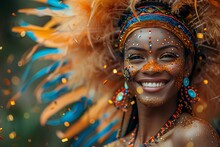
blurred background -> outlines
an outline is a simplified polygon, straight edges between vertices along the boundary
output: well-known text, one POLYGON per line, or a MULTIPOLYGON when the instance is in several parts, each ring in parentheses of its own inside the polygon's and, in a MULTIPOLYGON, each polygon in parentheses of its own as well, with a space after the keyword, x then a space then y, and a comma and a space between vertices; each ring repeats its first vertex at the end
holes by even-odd
MULTIPOLYGON (((34 87, 29 87, 22 97, 10 109, 6 109, 6 105, 8 100, 16 93, 20 87, 19 82, 23 71, 24 73, 24 68, 18 66, 18 62, 26 50, 31 48, 35 43, 33 42, 27 37, 25 35, 13 33, 11 30, 13 26, 19 25, 22 20, 33 22, 37 24, 45 23, 43 21, 49 18, 40 18, 18 14, 17 9, 31 7, 40 5, 29 0, 1 0, 0 7, 0 147, 65 147, 70 146, 70 142, 62 142, 56 135, 55 130, 57 127, 40 126, 39 120, 40 114, 45 106, 37 103, 35 98, 31 90, 34 87)), ((35 70, 40 69, 39 65, 33 65, 32 72, 33 74, 35 70)), ((69 126, 60 126, 60 128, 67 127, 69 126)))

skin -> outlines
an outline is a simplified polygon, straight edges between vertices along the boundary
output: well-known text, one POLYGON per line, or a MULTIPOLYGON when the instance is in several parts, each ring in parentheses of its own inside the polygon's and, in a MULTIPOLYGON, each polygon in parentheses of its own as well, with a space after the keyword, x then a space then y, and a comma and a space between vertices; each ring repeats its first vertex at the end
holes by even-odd
MULTIPOLYGON (((137 104, 139 121, 139 126, 134 146, 138 147, 152 136, 154 136, 167 121, 169 118, 175 111, 178 98, 177 95, 181 87, 182 81, 184 77, 188 77, 191 72, 193 64, 192 56, 184 54, 184 49, 183 45, 179 39, 169 31, 159 28, 141 28, 143 29, 136 30, 132 33, 128 37, 125 43, 123 67, 129 70, 130 76, 130 80, 126 82, 135 96, 137 104), (151 87, 141 84, 144 82, 163 82, 165 85, 158 87, 151 87)), ((183 113, 177 121, 176 125, 160 138, 157 146, 168 147, 208 147, 215 147, 219 146, 219 139, 213 128, 205 121, 185 113, 183 113)), ((109 145, 110 146, 129 146, 127 145, 130 135, 109 145)))

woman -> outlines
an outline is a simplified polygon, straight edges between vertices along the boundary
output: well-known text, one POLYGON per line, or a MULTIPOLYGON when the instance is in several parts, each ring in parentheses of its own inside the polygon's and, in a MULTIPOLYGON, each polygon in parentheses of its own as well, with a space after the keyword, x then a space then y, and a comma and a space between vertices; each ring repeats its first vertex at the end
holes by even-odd
MULTIPOLYGON (((40 15, 51 15, 53 19, 41 28, 26 24, 22 27, 17 27, 13 30, 19 32, 26 31, 35 35, 35 41, 48 47, 56 47, 55 51, 48 52, 38 57, 35 53, 30 60, 38 58, 57 60, 48 70, 55 73, 42 82, 38 88, 37 98, 44 102, 51 102, 42 114, 41 121, 43 125, 48 121, 49 117, 68 104, 78 101, 84 96, 96 98, 90 108, 79 112, 81 116, 78 120, 74 118, 64 120, 74 123, 70 129, 65 132, 57 132, 58 137, 68 139, 77 134, 89 125, 98 121, 102 122, 96 128, 94 137, 81 135, 82 139, 91 137, 87 143, 81 142, 82 146, 89 146, 98 141, 98 145, 109 143, 107 139, 115 128, 119 127, 118 117, 122 119, 119 135, 124 137, 106 146, 184 146, 219 146, 219 139, 213 128, 206 122, 194 116, 191 103, 195 103, 201 98, 201 102, 195 108, 201 112, 208 103, 205 98, 213 98, 208 94, 198 98, 197 90, 190 86, 191 82, 200 85, 204 75, 210 74, 214 80, 217 76, 213 70, 203 71, 211 67, 202 65, 204 62, 219 61, 219 29, 219 17, 215 15, 219 12, 219 3, 215 1, 206 2, 186 1, 129 1, 82 1, 78 2, 73 0, 55 4, 48 1, 49 4, 60 8, 59 10, 37 9, 20 10, 26 13, 40 15), (59 77, 66 75, 62 80, 64 85, 58 86, 58 93, 66 86, 68 91, 71 84, 72 91, 57 99, 57 96, 51 98, 45 97, 47 85, 59 77), (114 91, 118 91, 108 103, 113 103, 119 109, 123 110, 123 116, 120 112, 116 112, 106 102, 114 91), (124 85, 121 89, 116 90, 120 85, 124 85), (207 60, 202 60, 205 53, 207 60), (108 71, 113 70, 113 75, 108 71), (85 121, 88 116, 90 121, 85 121), (120 23, 116 27, 116 22, 120 23), (111 54, 119 55, 117 57, 111 54), (210 52, 207 48, 211 48, 210 52)), ((15 101, 28 85, 26 84, 22 89, 11 101, 15 101)), ((214 91, 220 87, 209 87, 208 92, 216 94, 214 91)), ((82 103, 88 104, 88 100, 81 100, 82 103)), ((215 69, 219 68, 219 64, 214 64, 215 69)), ((79 146, 80 143, 73 143, 73 146, 79 146)), ((30 59, 32 53, 25 59, 30 59)), ((49 124, 55 123, 51 119, 49 124)), ((204 86, 199 87, 204 91, 204 86)), ((21 63, 27 62, 24 59, 21 63)))

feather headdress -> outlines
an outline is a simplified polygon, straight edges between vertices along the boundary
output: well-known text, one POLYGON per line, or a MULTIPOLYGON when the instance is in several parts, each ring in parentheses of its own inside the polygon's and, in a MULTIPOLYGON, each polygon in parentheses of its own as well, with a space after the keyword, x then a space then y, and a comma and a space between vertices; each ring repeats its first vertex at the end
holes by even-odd
MULTIPOLYGON (((73 124, 66 132, 57 131, 57 135, 61 138, 70 138, 78 134, 82 138, 77 141, 73 142, 73 146, 90 146, 95 143, 104 144, 115 139, 115 131, 118 127, 122 113, 116 110, 108 103, 114 92, 117 89, 122 85, 123 81, 119 60, 114 53, 114 35, 119 33, 121 27, 117 25, 125 10, 129 9, 136 15, 135 5, 140 1, 136 0, 67 0, 63 1, 55 0, 34 0, 47 5, 45 7, 24 9, 19 10, 19 12, 38 16, 50 16, 50 20, 42 26, 32 25, 24 22, 18 27, 13 28, 13 32, 24 33, 38 44, 24 56, 19 63, 21 65, 28 63, 22 79, 24 84, 21 90, 9 101, 15 101, 34 81, 43 76, 47 75, 45 79, 36 87, 35 93, 38 100, 43 103, 48 103, 47 107, 43 112, 41 116, 41 124, 57 125, 68 122, 73 124), (30 79, 26 80, 29 74, 31 68, 31 64, 38 60, 50 60, 54 61, 51 65, 42 69, 35 74, 30 79), (58 120, 49 120, 50 117, 65 107, 73 103, 72 109, 58 120), (88 130, 94 132, 94 136, 85 135, 88 130), (39 49, 39 47, 45 47, 45 49, 39 49), (52 87, 57 87, 53 90, 50 90, 52 87), (82 139, 88 139, 85 143, 82 139)), ((188 11, 187 20, 186 24, 197 34, 196 51, 197 63, 193 77, 193 82, 200 89, 202 100, 195 108, 208 109, 210 103, 217 104, 216 100, 220 97, 219 86, 215 84, 219 82, 220 68, 220 48, 220 17, 218 16, 220 7, 218 1, 170 0, 159 0, 155 2, 167 4, 171 7, 171 13, 182 16, 188 11)), ((208 114, 208 110, 203 112, 208 114)))

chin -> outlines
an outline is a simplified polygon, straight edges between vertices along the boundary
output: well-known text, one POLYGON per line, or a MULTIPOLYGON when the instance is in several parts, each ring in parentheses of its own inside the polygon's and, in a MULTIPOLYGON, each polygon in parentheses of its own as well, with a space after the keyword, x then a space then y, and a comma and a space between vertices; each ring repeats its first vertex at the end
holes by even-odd
POLYGON ((178 85, 177 87, 174 81, 168 81, 170 82, 165 82, 165 84, 161 84, 161 86, 153 87, 148 87, 144 86, 141 84, 137 82, 131 82, 131 84, 130 86, 135 93, 136 100, 148 107, 158 107, 163 105, 170 101, 172 101, 174 97, 177 97, 177 94, 179 90, 179 89, 178 85), (144 90, 141 93, 141 94, 137 92, 137 89, 138 87, 144 90))
POLYGON ((142 104, 143 104, 148 107, 158 107, 164 105, 167 101, 168 100, 157 97, 152 97, 154 96, 150 97, 145 96, 137 95, 136 97, 136 101, 138 101, 142 104))

